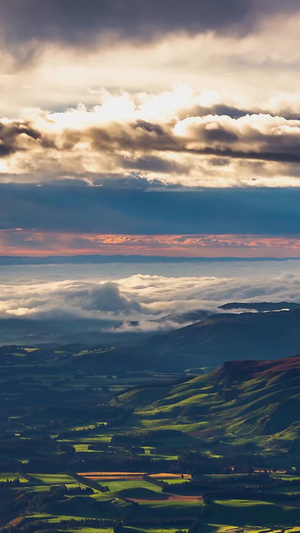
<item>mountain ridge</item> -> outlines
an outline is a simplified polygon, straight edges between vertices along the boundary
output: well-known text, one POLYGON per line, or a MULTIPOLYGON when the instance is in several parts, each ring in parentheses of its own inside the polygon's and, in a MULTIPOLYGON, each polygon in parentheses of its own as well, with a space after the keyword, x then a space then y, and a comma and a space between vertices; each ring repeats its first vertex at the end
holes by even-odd
POLYGON ((300 422, 299 418, 300 400, 300 355, 279 360, 261 361, 229 361, 219 368, 207 374, 170 386, 158 390, 150 387, 146 389, 133 389, 120 395, 117 400, 133 411, 132 418, 126 425, 141 429, 145 428, 155 430, 162 428, 167 429, 177 429, 192 436, 203 439, 222 439, 222 446, 240 446, 241 450, 250 448, 254 450, 270 449, 274 453, 281 451, 289 454, 293 449, 300 456, 300 422))
MULTIPOLYGON (((138 364, 140 359, 150 363, 157 360, 161 364, 166 363, 182 370, 193 367, 218 367, 228 360, 257 359, 267 360, 274 358, 289 357, 300 352, 300 308, 288 311, 261 313, 221 313, 213 315, 202 321, 171 331, 150 336, 148 338, 129 343, 126 347, 138 364)), ((125 353, 124 347, 119 347, 111 357, 125 353)), ((119 358, 120 364, 122 364, 121 356, 119 358)))

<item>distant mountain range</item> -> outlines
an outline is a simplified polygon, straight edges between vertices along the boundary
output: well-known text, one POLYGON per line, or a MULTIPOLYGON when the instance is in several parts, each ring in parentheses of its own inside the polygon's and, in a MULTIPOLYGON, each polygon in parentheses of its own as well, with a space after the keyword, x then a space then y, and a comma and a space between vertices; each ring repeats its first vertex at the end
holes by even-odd
MULTIPOLYGON (((300 304, 295 302, 284 302, 235 302, 229 303, 219 306, 219 309, 223 311, 236 311, 243 312, 250 311, 262 313, 263 312, 269 312, 285 310, 286 311, 300 308, 300 304)), ((172 313, 165 316, 156 321, 160 323, 173 322, 179 324, 193 323, 204 320, 215 313, 202 309, 180 313, 172 313)))
POLYGON ((288 302, 282 301, 284 302, 260 302, 256 303, 246 302, 239 303, 239 302, 228 303, 223 305, 219 307, 219 309, 228 310, 253 310, 259 312, 268 312, 284 310, 289 310, 296 309, 300 308, 300 304, 295 302, 288 302))
MULTIPOLYGON (((64 319, 14 317, 14 318, 0 318, 0 346, 5 344, 36 345, 51 343, 62 344, 86 344, 90 346, 101 344, 119 343, 136 340, 148 337, 152 333, 142 331, 142 327, 138 320, 125 322, 117 319, 102 319, 69 317, 64 319)), ((160 335, 165 335, 164 331, 169 332, 180 326, 185 326, 202 322, 211 317, 220 317, 222 312, 231 311, 242 313, 249 311, 261 313, 285 310, 292 310, 300 308, 300 304, 293 302, 285 302, 271 303, 267 302, 257 303, 243 303, 233 302, 220 306, 220 313, 214 313, 208 310, 198 309, 182 312, 174 312, 157 319, 153 319, 153 336, 155 329, 159 328, 163 331, 160 335)))
POLYGON ((129 365, 138 368, 143 368, 183 370, 188 368, 203 367, 215 368, 229 360, 259 359, 264 360, 294 355, 300 352, 300 307, 289 311, 285 311, 246 313, 222 313, 210 316, 206 319, 188 326, 161 334, 153 335, 143 339, 123 344, 111 351, 108 359, 103 358, 100 363, 114 365, 121 368, 129 365))
POLYGON ((279 258, 277 257, 254 257, 250 258, 240 257, 216 257, 164 256, 142 255, 113 255, 87 254, 89 255, 61 256, 57 255, 41 256, 0 256, 0 265, 27 265, 60 264, 89 264, 128 263, 178 263, 187 262, 192 263, 205 262, 259 262, 264 261, 273 262, 296 261, 300 258, 290 257, 279 258))
POLYGON ((56 320, 0 319, 0 344, 14 344, 26 346, 39 346, 48 345, 53 346, 80 345, 81 349, 85 347, 86 356, 77 360, 75 364, 92 368, 99 367, 110 372, 116 369, 121 371, 134 370, 144 370, 182 372, 188 369, 200 373, 207 369, 216 368, 229 360, 239 360, 252 359, 265 360, 290 356, 300 353, 300 304, 286 302, 272 303, 233 303, 222 306, 222 312, 210 315, 207 311, 199 310, 165 316, 158 321, 182 324, 191 323, 190 325, 156 334, 130 332, 121 334, 113 329, 121 323, 90 319, 56 320), (235 313, 227 311, 232 309, 239 311, 235 313))

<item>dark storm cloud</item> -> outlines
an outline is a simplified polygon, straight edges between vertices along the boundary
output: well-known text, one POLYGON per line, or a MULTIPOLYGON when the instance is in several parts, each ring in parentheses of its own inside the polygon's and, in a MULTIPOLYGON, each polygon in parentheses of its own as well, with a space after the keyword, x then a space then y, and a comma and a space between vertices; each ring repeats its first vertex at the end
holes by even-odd
POLYGON ((6 124, 0 121, 0 158, 10 155, 15 152, 26 148, 20 145, 20 136, 22 136, 36 140, 40 139, 41 135, 36 129, 32 128, 29 123, 23 123, 15 122, 6 124))
MULTIPOLYGON (((253 115, 261 113, 263 114, 267 114, 271 116, 278 116, 278 112, 276 113, 271 111, 267 108, 262 109, 258 107, 250 109, 235 107, 224 104, 217 104, 209 107, 197 106, 181 110, 178 114, 179 119, 183 119, 187 116, 195 117, 200 116, 204 117, 210 115, 219 115, 217 116, 225 115, 230 117, 236 119, 243 117, 247 115, 253 115)), ((284 109, 284 104, 281 110, 280 108, 280 116, 288 120, 300 120, 300 114, 297 112, 288 109, 284 109)))
POLYGON ((59 40, 73 43, 87 41, 94 37, 101 32, 112 30, 119 32, 126 37, 149 37, 156 33, 183 29, 193 33, 202 30, 227 28, 247 19, 251 11, 252 2, 248 0, 226 0, 209 0, 211 2, 195 0, 163 0, 152 2, 136 0, 88 0, 88 5, 86 0, 48 0, 44 2, 37 0, 3 0, 0 5, 0 14, 4 35, 8 41, 28 41, 32 39, 47 40, 59 40))
MULTIPOLYGON (((130 175, 126 176, 120 174, 116 175, 97 175, 93 174, 89 175, 94 186, 100 186, 106 189, 108 186, 108 178, 109 180, 109 190, 127 190, 125 189, 144 191, 151 187, 151 189, 164 187, 163 183, 159 180, 155 179, 150 182, 145 178, 134 172, 131 172, 130 175)), ((138 162, 133 162, 129 160, 127 168, 131 168, 135 163, 138 168, 138 162)), ((125 167, 126 169, 126 160, 121 160, 125 167)), ((87 175, 82 175, 82 178, 87 178, 87 175)), ((160 158, 158 161, 161 162, 160 158)))
POLYGON ((116 150, 134 150, 150 152, 152 150, 159 150, 163 151, 170 150, 180 150, 177 140, 172 136, 171 132, 167 132, 158 124, 143 121, 139 121, 133 124, 125 124, 113 122, 103 127, 92 127, 80 130, 73 130, 67 129, 56 135, 52 135, 51 141, 45 136, 43 136, 44 145, 47 141, 50 148, 55 148, 59 150, 69 150, 74 148, 79 143, 83 141, 89 143, 91 148, 97 151, 102 152, 115 153, 116 150))
MULTIPOLYGON (((153 162, 152 170, 170 171, 170 167, 161 160, 159 155, 165 152, 184 153, 193 155, 214 156, 230 159, 243 159, 291 163, 300 163, 300 141, 299 124, 286 121, 281 117, 279 123, 273 121, 271 116, 265 115, 265 126, 263 131, 260 130, 260 123, 256 116, 252 115, 253 119, 246 127, 239 124, 238 120, 234 119, 228 123, 222 123, 222 116, 209 116, 206 122, 197 117, 198 122, 192 124, 188 133, 183 136, 173 134, 171 125, 164 128, 159 125, 141 121, 135 124, 122 124, 114 123, 105 128, 94 127, 79 132, 65 131, 63 135, 63 147, 68 150, 74 148, 80 141, 89 142, 92 149, 98 152, 114 153, 115 156, 124 150, 140 154, 145 154, 146 158, 140 157, 133 166, 129 165, 130 159, 125 163, 124 168, 134 168, 138 170, 149 170, 153 162), (148 156, 156 153, 154 159, 148 156), (141 167, 136 163, 140 159, 141 167), (289 127, 288 132, 283 127, 289 127)), ((176 164, 172 170, 179 170, 176 164)))
MULTIPOLYGON (((215 156, 227 159, 228 162, 231 159, 242 159, 255 160, 275 162, 284 163, 300 163, 300 153, 284 152, 281 153, 274 150, 274 152, 254 151, 249 150, 249 151, 234 150, 226 147, 222 148, 211 148, 207 147, 202 149, 185 149, 181 151, 191 154, 203 156, 215 156)), ((290 148, 298 152, 300 147, 296 145, 290 148)))
POLYGON ((138 171, 151 171, 163 173, 184 173, 182 172, 188 173, 190 169, 187 165, 180 164, 173 161, 168 161, 156 156, 149 156, 145 157, 140 157, 136 159, 120 158, 120 162, 121 166, 125 169, 135 169, 138 171))
POLYGON ((224 104, 217 104, 209 107, 199 106, 195 106, 191 108, 182 109, 178 114, 179 119, 181 120, 188 116, 192 117, 214 115, 225 115, 235 119, 237 119, 247 115, 255 114, 260 111, 257 109, 244 109, 226 105, 224 104))
POLYGON ((144 130, 151 133, 152 132, 156 133, 158 135, 164 135, 164 131, 162 127, 158 124, 155 124, 141 120, 138 120, 135 125, 136 128, 141 128, 139 129, 144 130))
POLYGON ((187 191, 182 192, 174 190, 158 189, 154 191, 150 189, 143 190, 133 189, 114 190, 103 187, 93 187, 81 184, 62 183, 55 185, 0 185, 0 230, 18 227, 43 231, 86 232, 108 234, 116 233, 121 234, 149 235, 162 234, 239 234, 300 235, 300 189, 246 189, 241 188, 231 189, 211 189, 187 191))
MULTIPOLYGON (((263 17, 279 12, 293 12, 299 10, 299 0, 242 0, 184 0, 166 0, 154 1, 128 0, 63 0, 48 0, 44 3, 40 0, 2 0, 0 4, 1 33, 6 42, 14 46, 18 43, 29 42, 33 40, 48 41, 61 41, 73 44, 88 43, 103 32, 116 32, 123 37, 132 39, 137 38, 148 39, 163 33, 181 30, 191 33, 213 30, 220 32, 229 31, 245 32, 252 28, 255 23, 263 17)), ((19 50, 26 57, 28 50, 19 50)))
POLYGON ((188 116, 176 124, 173 122, 162 125, 141 120, 134 123, 125 123, 111 122, 101 127, 96 126, 79 129, 64 129, 51 135, 31 126, 27 123, 0 123, 0 157, 9 156, 19 150, 32 152, 35 168, 38 162, 35 150, 37 146, 44 159, 49 156, 48 171, 51 166, 51 159, 57 151, 62 155, 71 151, 80 160, 84 154, 79 150, 83 142, 91 153, 105 154, 114 160, 115 164, 119 167, 137 172, 149 171, 167 173, 189 172, 184 161, 174 161, 175 154, 184 154, 209 158, 213 156, 228 160, 232 159, 264 161, 291 164, 300 164, 300 122, 270 115, 253 115, 249 114, 234 119, 229 115, 220 115, 188 116), (27 140, 38 141, 38 145, 27 140))
MULTIPOLYGON (((164 132, 162 128, 158 131, 158 125, 154 124, 152 130, 135 126, 126 126, 116 123, 104 128, 92 128, 77 134, 66 132, 65 137, 66 143, 71 147, 82 140, 89 141, 93 149, 101 151, 106 151, 111 152, 115 149, 128 150, 144 150, 148 152, 152 150, 160 150, 164 151, 172 149, 179 150, 179 146, 176 139, 169 133, 164 132)), ((150 124, 147 123, 147 127, 150 128, 150 124)))

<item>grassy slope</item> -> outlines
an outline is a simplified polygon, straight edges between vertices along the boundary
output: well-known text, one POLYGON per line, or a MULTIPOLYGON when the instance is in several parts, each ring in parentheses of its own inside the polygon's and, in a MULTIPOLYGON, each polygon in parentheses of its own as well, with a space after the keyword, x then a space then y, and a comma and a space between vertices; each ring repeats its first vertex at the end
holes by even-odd
POLYGON ((223 367, 213 372, 172 387, 133 390, 118 397, 122 404, 135 409, 130 423, 134 429, 173 427, 205 437, 216 436, 234 438, 238 443, 245 439, 260 440, 268 447, 275 433, 277 442, 292 441, 300 434, 299 412, 300 408, 300 356, 277 361, 261 362, 250 361, 226 363, 223 367))

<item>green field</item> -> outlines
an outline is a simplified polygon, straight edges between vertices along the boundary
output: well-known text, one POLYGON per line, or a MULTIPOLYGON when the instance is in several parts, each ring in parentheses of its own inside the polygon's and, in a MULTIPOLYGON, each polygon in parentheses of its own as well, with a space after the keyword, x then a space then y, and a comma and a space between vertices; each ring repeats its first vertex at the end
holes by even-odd
MULTIPOLYGON (((195 528, 194 533, 247 533, 275 533, 300 531, 300 426, 297 403, 300 398, 299 371, 254 373, 251 366, 243 373, 230 366, 193 379, 177 375, 144 373, 140 377, 134 372, 118 376, 98 371, 96 362, 86 367, 81 363, 89 353, 74 356, 68 351, 50 350, 39 354, 39 350, 20 352, 23 357, 0 352, 0 383, 4 396, 0 443, 0 519, 5 523, 20 519, 25 531, 31 519, 35 521, 37 531, 44 530, 45 523, 50 530, 112 533, 115 527, 122 527, 124 533, 174 533, 195 528), (92 474, 98 472, 107 474, 99 477, 92 474)), ((16 522, 15 533, 19 533, 20 526, 16 522)))

